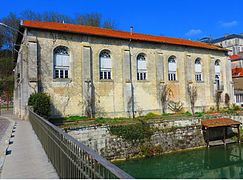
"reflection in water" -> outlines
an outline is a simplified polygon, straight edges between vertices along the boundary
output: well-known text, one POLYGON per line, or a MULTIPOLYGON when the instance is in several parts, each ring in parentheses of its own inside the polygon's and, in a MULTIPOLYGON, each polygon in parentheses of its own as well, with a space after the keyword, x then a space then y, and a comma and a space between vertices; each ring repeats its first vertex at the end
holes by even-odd
POLYGON ((156 157, 147 158, 136 160, 131 160, 123 162, 117 163, 117 165, 136 178, 243 178, 243 148, 240 147, 243 145, 235 144, 224 146, 211 147, 208 149, 204 149, 181 152, 163 155, 156 157))

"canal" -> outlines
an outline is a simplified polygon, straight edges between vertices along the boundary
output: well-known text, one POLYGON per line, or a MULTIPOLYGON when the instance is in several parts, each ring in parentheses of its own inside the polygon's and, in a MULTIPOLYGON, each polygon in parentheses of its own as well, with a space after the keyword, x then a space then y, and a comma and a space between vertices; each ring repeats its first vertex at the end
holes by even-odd
POLYGON ((243 178, 243 144, 229 144, 226 146, 218 146, 207 148, 193 150, 181 152, 166 154, 159 156, 140 159, 134 160, 130 160, 116 163, 116 165, 127 172, 131 175, 136 178, 195 178, 214 179, 221 178, 219 179, 226 178, 238 179, 243 178))

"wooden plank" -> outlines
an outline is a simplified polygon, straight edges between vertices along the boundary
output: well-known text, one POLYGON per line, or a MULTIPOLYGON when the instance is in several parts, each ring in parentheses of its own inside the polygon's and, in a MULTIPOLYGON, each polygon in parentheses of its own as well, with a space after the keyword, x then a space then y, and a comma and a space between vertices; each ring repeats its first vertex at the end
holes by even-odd
POLYGON ((242 124, 238 121, 233 120, 228 118, 219 118, 215 119, 210 119, 204 120, 201 122, 202 126, 207 128, 214 127, 224 127, 238 125, 242 124))

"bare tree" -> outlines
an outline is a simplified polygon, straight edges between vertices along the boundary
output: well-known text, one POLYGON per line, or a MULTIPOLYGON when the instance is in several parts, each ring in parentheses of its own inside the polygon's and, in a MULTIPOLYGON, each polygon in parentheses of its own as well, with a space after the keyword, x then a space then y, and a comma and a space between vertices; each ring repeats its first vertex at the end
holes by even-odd
POLYGON ((160 98, 162 107, 162 112, 165 113, 166 113, 167 106, 171 96, 173 95, 172 90, 169 88, 167 84, 165 84, 161 86, 160 98))
MULTIPOLYGON (((16 40, 17 35, 17 31, 9 28, 3 27, 5 26, 0 26, 0 33, 2 37, 3 35, 3 45, 8 49, 13 50, 16 40)), ((0 21, 1 22, 5 24, 10 27, 15 28, 13 29, 18 29, 20 20, 19 19, 16 15, 15 13, 10 13, 5 17, 3 17, 0 21)))
POLYGON ((197 91, 197 87, 192 85, 189 85, 188 83, 187 90, 187 94, 188 92, 191 108, 192 113, 194 116, 195 112, 195 104, 197 100, 198 95, 197 91))
POLYGON ((230 104, 230 97, 228 93, 225 93, 225 104, 228 108, 230 104))
POLYGON ((215 96, 215 100, 217 111, 219 111, 220 104, 221 98, 221 94, 223 93, 219 91, 217 92, 216 92, 215 96))
POLYGON ((70 17, 60 13, 53 11, 47 11, 40 13, 35 12, 31 10, 24 10, 21 14, 21 19, 29 20, 46 21, 63 23, 73 23, 73 19, 70 17))
POLYGON ((27 20, 31 20, 42 21, 42 18, 41 13, 38 13, 31 10, 25 10, 23 11, 22 11, 20 15, 22 19, 27 20))
POLYGON ((2 48, 3 44, 4 38, 3 34, 0 34, 0 50, 2 48))
POLYGON ((103 27, 109 29, 115 29, 115 23, 112 21, 108 21, 107 19, 104 23, 103 27))
POLYGON ((101 21, 102 17, 101 14, 97 13, 89 13, 91 14, 86 14, 78 15, 76 16, 75 21, 78 24, 91 26, 100 27, 101 25, 101 21))

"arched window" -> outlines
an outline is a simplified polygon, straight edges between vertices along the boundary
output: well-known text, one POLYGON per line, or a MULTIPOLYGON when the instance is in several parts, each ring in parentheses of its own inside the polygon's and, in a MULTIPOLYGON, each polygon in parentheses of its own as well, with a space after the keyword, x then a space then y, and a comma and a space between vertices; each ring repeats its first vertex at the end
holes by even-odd
POLYGON ((147 64, 145 54, 142 54, 142 53, 138 55, 137 58, 137 80, 146 80, 147 76, 147 64))
POLYGON ((176 58, 175 56, 171 56, 170 58, 169 56, 168 63, 168 80, 171 81, 175 81, 176 79, 176 68, 177 70, 176 62, 175 58, 176 58))
POLYGON ((215 63, 215 74, 220 74, 220 60, 216 60, 215 63))
POLYGON ((220 81, 221 72, 220 68, 221 70, 220 65, 220 60, 216 60, 215 63, 215 80, 217 88, 218 90, 220 87, 220 81))
POLYGON ((99 56, 100 68, 100 79, 111 79, 112 63, 110 53, 111 52, 107 50, 103 50, 100 54, 99 56))
POLYGON ((198 57, 195 61, 195 80, 198 81, 202 81, 202 70, 201 59, 199 58, 198 57))
POLYGON ((54 78, 69 78, 70 61, 70 57, 68 48, 64 46, 59 46, 54 49, 54 78))

